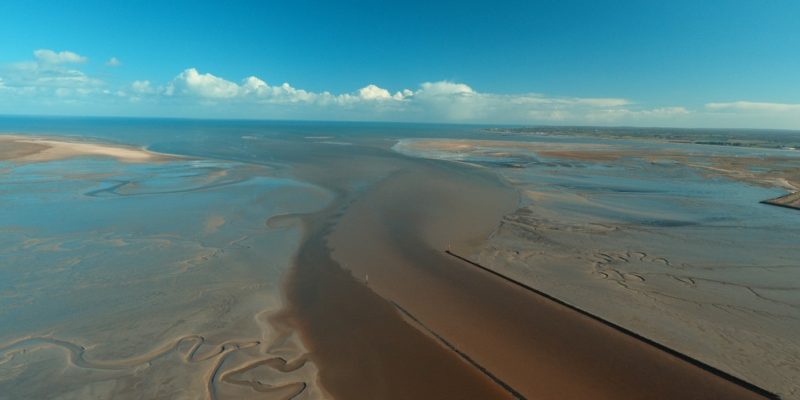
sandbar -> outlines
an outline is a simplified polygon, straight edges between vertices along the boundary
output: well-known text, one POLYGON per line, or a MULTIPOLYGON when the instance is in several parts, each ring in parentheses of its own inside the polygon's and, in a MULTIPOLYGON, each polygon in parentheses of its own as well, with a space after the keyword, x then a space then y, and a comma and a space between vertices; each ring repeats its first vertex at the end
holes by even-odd
POLYGON ((0 161, 11 161, 21 163, 43 162, 80 157, 109 157, 122 162, 133 163, 151 162, 165 159, 170 156, 156 153, 138 147, 84 142, 44 137, 0 134, 0 161))

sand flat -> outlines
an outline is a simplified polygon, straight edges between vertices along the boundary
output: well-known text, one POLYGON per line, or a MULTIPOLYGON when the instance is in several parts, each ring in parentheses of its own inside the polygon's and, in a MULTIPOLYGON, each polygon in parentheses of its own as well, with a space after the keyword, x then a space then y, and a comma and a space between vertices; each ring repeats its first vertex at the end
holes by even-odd
POLYGON ((421 168, 413 172, 395 175, 351 206, 331 236, 335 257, 358 277, 369 275, 369 286, 382 296, 399 304, 429 328, 526 398, 601 399, 637 398, 760 398, 762 397, 639 341, 621 334, 563 307, 519 289, 446 256, 443 238, 453 238, 452 248, 459 248, 471 240, 462 227, 476 233, 493 227, 478 228, 474 215, 504 210, 502 197, 464 204, 463 199, 471 194, 486 193, 489 188, 471 180, 471 176, 421 168), (371 243, 369 250, 357 243, 371 243), (401 204, 417 204, 412 210, 401 204), (455 209, 446 205, 460 204, 455 209))
MULTIPOLYGON (((487 148, 475 140, 476 151, 459 154, 459 162, 478 160, 522 190, 527 198, 518 210, 506 216, 483 248, 468 253, 472 259, 576 305, 581 306, 715 366, 789 398, 797 397, 798 371, 790 366, 800 363, 800 345, 795 334, 799 328, 797 273, 797 225, 793 223, 793 211, 764 206, 759 203, 796 186, 800 160, 792 151, 642 143, 632 150, 627 143, 619 146, 628 156, 615 160, 601 160, 587 156, 575 163, 574 151, 591 152, 584 145, 552 163, 533 163, 523 168, 506 168, 501 157, 496 162, 486 157, 498 147, 487 148)), ((532 153, 540 144, 507 142, 502 147, 516 156, 532 153)), ((452 157, 438 153, 443 146, 435 146, 431 152, 419 147, 420 155, 448 160, 452 157)))
POLYGON ((287 287, 291 320, 302 335, 320 372, 321 383, 336 398, 358 399, 455 398, 513 398, 517 392, 523 398, 762 398, 753 392, 549 301, 516 288, 443 253, 448 247, 457 250, 479 245, 491 234, 502 215, 517 208, 518 194, 486 169, 447 163, 401 159, 387 154, 377 157, 348 150, 333 156, 326 152, 326 169, 315 165, 303 178, 324 185, 340 196, 335 207, 307 218, 308 234, 287 287))
POLYGON ((0 161, 29 162, 43 162, 67 159, 77 157, 109 157, 123 162, 136 163, 150 162, 164 159, 169 156, 156 153, 140 148, 127 146, 82 142, 51 138, 1 134, 0 139, 0 161))
MULTIPOLYGON (((443 252, 447 249, 505 273, 517 273, 502 262, 534 262, 559 269, 557 280, 538 269, 531 285, 569 300, 645 320, 679 342, 690 342, 689 330, 655 324, 686 310, 642 315, 641 298, 617 296, 621 292, 652 294, 646 288, 673 290, 675 285, 744 302, 755 296, 792 303, 792 288, 766 281, 792 265, 775 265, 765 272, 746 265, 692 265, 659 249, 637 248, 643 244, 676 246, 676 240, 649 234, 654 227, 677 226, 690 220, 676 211, 698 206, 680 196, 666 196, 682 206, 664 211, 650 203, 662 195, 644 182, 632 191, 622 180, 600 180, 602 187, 592 186, 598 173, 614 173, 613 165, 641 162, 643 155, 605 157, 596 152, 623 154, 619 148, 559 143, 534 150, 534 143, 519 151, 507 142, 456 144, 457 163, 402 156, 388 150, 394 141, 383 136, 365 138, 335 135, 353 146, 332 146, 286 136, 268 137, 259 125, 253 132, 260 140, 234 141, 221 124, 218 133, 199 140, 192 129, 157 144, 159 149, 204 158, 153 163, 118 160, 98 149, 85 148, 49 166, 47 162, 8 162, 9 179, 26 185, 0 185, 13 203, 1 216, 6 227, 80 228, 71 234, 34 234, 9 228, 0 244, 13 262, 9 270, 28 286, 0 286, 5 311, 26 310, 0 331, 0 388, 21 398, 45 398, 56 389, 73 397, 230 398, 450 399, 539 398, 758 398, 758 394, 540 295, 525 290, 443 252), (626 223, 596 220, 594 213, 640 218, 626 223), (733 272, 732 279, 713 281, 718 266, 733 272), (113 170, 105 177, 89 174, 99 166, 113 170), (287 272, 284 298, 279 294, 281 271, 287 272), (62 173, 83 182, 45 179, 62 173), (549 168, 554 176, 536 173, 549 168)), ((62 140, 41 137, 46 143, 17 143, 13 157, 20 159, 62 140)), ((683 171, 664 151, 640 170, 683 171)), ((792 366, 791 343, 772 347, 789 355, 772 363, 792 366)), ((706 341, 707 348, 692 355, 714 357, 721 346, 706 341)), ((757 192, 731 191, 729 197, 761 200, 757 192)), ((734 363, 721 364, 728 372, 750 379, 734 363)), ((712 233, 725 232, 726 219, 713 219, 712 233)), ((695 173, 670 176, 684 182, 704 179, 695 173)), ((314 125, 305 136, 327 135, 326 128, 314 125)), ((729 308, 731 321, 746 315, 747 310, 729 308)), ((769 379, 757 382, 772 390, 786 390, 769 379)), ((745 361, 763 368, 765 357, 753 356, 745 361)), ((735 334, 750 335, 749 327, 737 322, 735 334)), ((772 254, 795 254, 774 246, 772 254)), ((787 369, 761 369, 777 376, 787 369)), ((796 212, 758 205, 773 212, 796 212)), ((766 313, 757 321, 772 324, 766 313)), ((109 130, 109 140, 122 140, 109 130)), ((670 189, 659 180, 657 190, 670 189)))
POLYGON ((280 283, 301 236, 296 227, 270 228, 264 222, 276 214, 314 210, 326 204, 326 193, 302 182, 274 177, 269 168, 216 160, 176 157, 170 159, 132 147, 95 145, 51 138, 24 139, 0 148, 22 148, 27 152, 59 147, 58 153, 46 155, 47 161, 15 161, 2 164, 6 170, 0 178, 0 276, 0 399, 64 398, 165 399, 181 398, 206 399, 247 398, 322 398, 313 362, 306 362, 306 350, 296 333, 280 331, 269 321, 281 306, 280 283), (108 158, 100 161, 81 158, 98 156, 108 158))

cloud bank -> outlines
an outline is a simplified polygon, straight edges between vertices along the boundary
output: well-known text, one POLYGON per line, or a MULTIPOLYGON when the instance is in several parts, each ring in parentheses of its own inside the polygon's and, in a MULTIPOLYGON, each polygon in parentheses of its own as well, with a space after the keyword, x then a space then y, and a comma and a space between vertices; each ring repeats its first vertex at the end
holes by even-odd
MULTIPOLYGON (((295 87, 287 83, 273 84, 255 75, 236 81, 194 68, 185 68, 168 81, 156 82, 146 79, 125 82, 114 80, 111 68, 102 78, 88 75, 83 68, 90 64, 88 57, 70 51, 34 50, 31 60, 0 66, 0 113, 197 117, 228 118, 363 120, 476 123, 681 126, 703 126, 800 128, 800 104, 743 101, 709 102, 697 109, 680 105, 648 106, 629 99, 613 97, 577 97, 555 96, 536 93, 505 94, 481 92, 465 83, 442 80, 421 83, 415 87, 390 90, 372 82, 346 93, 317 92, 295 87)), ((109 57, 103 65, 113 67, 122 65, 116 57, 109 57)))

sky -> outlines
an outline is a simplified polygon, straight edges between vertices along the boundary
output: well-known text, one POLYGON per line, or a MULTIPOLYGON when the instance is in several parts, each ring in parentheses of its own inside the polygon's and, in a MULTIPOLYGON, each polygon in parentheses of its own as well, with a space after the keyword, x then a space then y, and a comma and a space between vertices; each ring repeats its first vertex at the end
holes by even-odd
POLYGON ((607 125, 800 129, 800 2, 795 0, 549 1, 290 1, 4 1, 0 2, 0 114, 102 116, 346 120, 553 125, 607 125))

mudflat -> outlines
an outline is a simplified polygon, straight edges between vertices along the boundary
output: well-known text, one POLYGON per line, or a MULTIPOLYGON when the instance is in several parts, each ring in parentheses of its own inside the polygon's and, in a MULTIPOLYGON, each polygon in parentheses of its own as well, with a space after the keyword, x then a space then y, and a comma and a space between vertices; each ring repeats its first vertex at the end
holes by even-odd
POLYGON ((285 126, 221 124, 200 137, 192 124, 164 139, 157 120, 148 139, 119 137, 115 126, 100 128, 84 138, 30 135, 5 141, 0 190, 8 207, 0 208, 0 250, 4 258, 0 270, 0 392, 19 398, 42 398, 58 390, 71 397, 158 398, 382 399, 561 398, 770 398, 774 390, 791 398, 795 352, 793 265, 794 211, 757 203, 797 185, 797 158, 786 152, 716 149, 712 153, 663 145, 570 142, 522 143, 491 139, 491 133, 443 127, 438 139, 410 140, 398 138, 431 133, 419 127, 367 126, 285 126))
POLYGON ((312 225, 308 241, 301 249, 288 289, 292 312, 319 368, 322 384, 337 398, 496 398, 500 396, 476 395, 490 384, 506 398, 763 398, 761 395, 541 297, 447 255, 445 249, 469 248, 493 233, 497 219, 517 206, 517 193, 482 169, 444 163, 392 161, 397 168, 354 197, 342 191, 342 204, 312 225), (450 368, 430 360, 433 354, 450 351, 450 368), (427 346, 416 342, 421 333, 427 333, 427 346), (333 315, 346 316, 347 324, 333 315), (438 352, 430 347, 438 343, 438 352))

